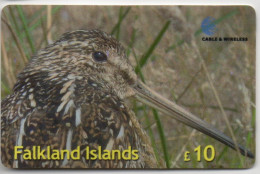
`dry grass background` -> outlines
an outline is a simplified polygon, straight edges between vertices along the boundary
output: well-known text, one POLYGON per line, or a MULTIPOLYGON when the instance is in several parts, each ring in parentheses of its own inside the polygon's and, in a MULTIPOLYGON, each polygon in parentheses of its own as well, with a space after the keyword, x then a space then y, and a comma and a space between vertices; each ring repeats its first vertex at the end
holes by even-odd
MULTIPOLYGON (((17 74, 21 71, 32 54, 58 38, 65 32, 80 29, 90 29, 97 28, 109 33, 118 26, 113 34, 125 47, 133 66, 137 66, 136 60, 140 60, 152 44, 167 21, 171 22, 164 34, 152 52, 142 70, 146 83, 165 97, 176 102, 198 116, 204 119, 228 135, 230 135, 218 103, 214 94, 201 60, 203 59, 208 70, 208 74, 212 81, 236 138, 239 143, 248 147, 251 151, 255 152, 255 43, 255 14, 253 9, 245 6, 235 7, 227 6, 223 7, 189 6, 134 6, 130 7, 110 6, 54 6, 50 7, 42 6, 8 6, 2 11, 1 56, 2 63, 1 72, 1 97, 3 98, 10 93, 17 74), (199 32, 201 22, 207 15, 221 21, 217 24, 218 30, 214 36, 248 37, 248 42, 202 42, 201 38, 206 35, 199 32)), ((159 117, 166 143, 162 145, 162 136, 158 133, 160 128, 155 120, 154 113, 151 108, 145 107, 141 104, 132 101, 133 108, 143 126, 148 132, 160 159, 159 162, 162 167, 167 160, 170 168, 249 168, 254 164, 254 160, 239 156, 236 152, 226 147, 220 143, 160 113, 159 117), (200 144, 203 148, 209 144, 214 145, 216 152, 216 159, 212 162, 196 162, 196 156, 192 155, 192 162, 184 162, 183 153, 187 150, 191 151, 200 144)))

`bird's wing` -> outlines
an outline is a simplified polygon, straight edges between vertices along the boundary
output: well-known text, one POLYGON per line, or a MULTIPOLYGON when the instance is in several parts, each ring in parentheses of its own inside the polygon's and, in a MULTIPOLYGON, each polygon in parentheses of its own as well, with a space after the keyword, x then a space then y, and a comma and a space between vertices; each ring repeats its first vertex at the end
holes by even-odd
MULTIPOLYGON (((94 168, 98 167, 105 168, 134 167, 150 167, 149 158, 154 157, 145 133, 139 130, 140 126, 134 115, 129 110, 119 98, 110 91, 101 90, 98 84, 92 85, 88 85, 77 88, 76 84, 74 96, 68 96, 69 90, 65 91, 62 96, 56 97, 56 101, 53 99, 50 100, 57 103, 50 103, 48 107, 32 108, 25 117, 20 117, 16 121, 10 122, 6 121, 7 116, 8 105, 3 102, 2 128, 2 160, 5 165, 10 167, 29 168, 40 168, 44 167, 49 168, 71 167, 78 168, 94 168), (64 155, 64 159, 54 160, 45 160, 41 159, 35 160, 25 160, 21 157, 14 161, 14 150, 15 146, 23 146, 23 148, 33 150, 33 147, 39 146, 42 149, 51 148, 49 149, 64 150, 62 149, 73 150, 80 146, 80 160, 70 160, 64 155), (87 160, 86 148, 94 150, 100 148, 103 150, 121 150, 128 149, 130 145, 132 149, 137 149, 139 152, 139 160, 98 160, 87 160), (82 94, 80 91, 84 89, 90 92, 82 94)), ((31 100, 28 98, 24 103, 30 104, 31 100)), ((7 99, 4 102, 9 102, 13 99, 7 99)), ((15 112, 20 112, 18 106, 15 112)), ((37 104, 37 98, 34 98, 37 104)))

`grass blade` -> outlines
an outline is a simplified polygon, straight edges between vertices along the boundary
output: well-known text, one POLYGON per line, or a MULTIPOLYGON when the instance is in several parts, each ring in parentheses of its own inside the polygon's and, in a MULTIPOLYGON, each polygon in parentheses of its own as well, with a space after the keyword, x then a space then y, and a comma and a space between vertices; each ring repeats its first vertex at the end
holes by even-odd
POLYGON ((13 27, 14 25, 15 31, 16 32, 18 37, 19 37, 20 41, 23 39, 19 36, 22 36, 20 34, 20 30, 22 29, 20 29, 18 24, 17 19, 15 16, 13 9, 10 5, 8 8, 8 9, 11 16, 12 22, 10 19, 9 22, 10 20, 13 27))
POLYGON ((6 20, 2 18, 2 20, 7 26, 9 30, 10 31, 13 38, 18 49, 20 54, 21 54, 22 59, 22 63, 25 64, 29 61, 28 60, 23 50, 18 38, 17 37, 15 33, 10 25, 6 20))
POLYGON ((119 16, 118 22, 117 23, 113 28, 111 32, 111 36, 112 35, 116 34, 114 33, 117 32, 116 37, 118 39, 119 39, 119 35, 121 24, 123 20, 127 15, 129 12, 131 8, 132 7, 128 7, 124 13, 121 11, 123 11, 123 7, 120 7, 119 16))
POLYGON ((168 153, 166 139, 165 137, 163 128, 157 111, 158 110, 152 109, 154 117, 156 122, 157 128, 159 132, 161 143, 163 151, 164 157, 164 159, 166 163, 166 167, 169 168, 170 168, 170 163, 168 153))
POLYGON ((33 39, 29 31, 28 25, 26 24, 28 24, 27 19, 24 14, 23 10, 21 6, 16 6, 17 10, 19 14, 20 20, 21 18, 23 28, 24 28, 27 40, 31 49, 31 52, 34 53, 35 51, 35 49, 33 39))
MULTIPOLYGON (((20 43, 24 42, 23 41, 22 32, 23 34, 22 27, 18 25, 19 22, 17 17, 16 16, 14 12, 14 8, 16 7, 13 7, 9 6, 8 8, 10 16, 10 18, 8 17, 8 13, 6 13, 6 20, 7 18, 9 22, 10 20, 10 24, 14 30, 16 34, 16 35, 19 39, 20 43)), ((26 49, 26 44, 23 44, 21 45, 23 49, 27 59, 28 59, 30 53, 29 52, 27 48, 26 49)))
POLYGON ((157 152, 158 147, 157 149, 155 138, 151 128, 149 125, 151 125, 151 124, 150 120, 146 111, 146 106, 144 106, 143 111, 144 111, 144 115, 146 123, 148 132, 151 142, 155 155, 157 162, 158 163, 160 162, 159 157, 158 150, 157 152))
MULTIPOLYGON (((47 18, 46 14, 45 16, 44 16, 41 18, 29 28, 29 31, 31 31, 40 26, 41 25, 41 21, 44 20, 48 19, 47 18)), ((59 5, 61 6, 56 6, 52 8, 51 13, 53 15, 63 6, 59 5)))
POLYGON ((4 99, 6 95, 7 95, 11 94, 11 90, 8 86, 8 85, 3 82, 3 79, 1 82, 1 86, 3 90, 4 91, 0 93, 2 94, 1 96, 2 98, 0 99, 4 99), (3 94, 4 92, 5 94, 4 96, 3 94))
MULTIPOLYGON (((136 29, 134 28, 131 36, 131 40, 128 46, 128 48, 126 52, 126 57, 128 58, 130 54, 131 50, 132 49, 135 42, 136 34, 136 29)), ((137 59, 136 62, 138 62, 137 59)))
MULTIPOLYGON (((156 46, 157 46, 164 34, 168 28, 170 23, 170 21, 167 21, 164 26, 163 26, 161 30, 158 34, 154 41, 151 45, 147 51, 141 58, 139 62, 140 68, 142 68, 146 63, 150 56, 154 50, 156 46)), ((138 71, 141 69, 137 68, 135 70, 138 74, 138 71)))
MULTIPOLYGON (((37 27, 41 26, 42 21, 43 21, 47 20, 47 16, 45 14, 44 16, 40 18, 33 24, 29 27, 29 32, 31 32, 37 28, 37 27)), ((57 11, 58 13, 58 10, 63 6, 56 6, 52 8, 51 13, 53 16, 57 11)), ((22 34, 21 32, 21 38, 22 38, 26 36, 27 35, 23 32, 22 34)), ((46 6, 44 9, 46 10, 46 6)))
POLYGON ((14 73, 12 64, 8 58, 6 50, 3 36, 4 36, 2 32, 1 34, 1 44, 2 58, 2 62, 5 68, 5 76, 7 80, 8 84, 8 86, 12 87, 14 84, 16 80, 15 74, 14 73))
POLYGON ((34 23, 40 19, 38 18, 42 18, 40 17, 45 14, 43 13, 46 12, 46 6, 42 6, 44 7, 41 7, 41 9, 37 10, 32 16, 28 17, 28 21, 29 21, 28 25, 30 26, 34 23))
MULTIPOLYGON (((250 146, 254 140, 255 139, 253 133, 250 131, 249 131, 246 138, 246 148, 250 146)), ((251 126, 255 131, 255 123, 256 115, 256 111, 255 107, 252 107, 252 115, 251 126)))
MULTIPOLYGON (((47 24, 46 28, 47 26, 47 31, 49 31, 51 30, 52 20, 52 16, 51 11, 52 7, 53 6, 49 5, 47 7, 47 24)), ((52 37, 51 32, 48 32, 47 35, 47 37, 48 43, 52 43, 52 37)))

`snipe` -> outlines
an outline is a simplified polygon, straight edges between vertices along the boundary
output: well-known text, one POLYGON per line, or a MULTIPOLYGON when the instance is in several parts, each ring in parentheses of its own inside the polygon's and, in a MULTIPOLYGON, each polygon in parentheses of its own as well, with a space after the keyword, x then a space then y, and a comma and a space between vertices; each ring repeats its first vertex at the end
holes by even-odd
MULTIPOLYGON (((131 110, 125 105, 124 100, 129 97, 135 97, 142 102, 156 108, 165 114, 173 116, 178 120, 212 137, 236 150, 234 142, 227 136, 194 115, 161 96, 139 81, 132 67, 126 58, 123 48, 118 41, 102 31, 96 30, 79 30, 64 34, 61 38, 33 56, 30 62, 19 75, 12 94, 5 98, 1 104, 1 133, 2 161, 6 166, 16 168, 57 168, 66 167, 93 168, 97 167, 104 168, 158 168, 149 139, 131 110), (49 146, 54 149, 63 149, 72 150, 79 146, 81 147, 81 160, 25 160, 21 157, 14 161, 14 146, 22 146, 26 149, 30 149, 34 146, 45 148, 49 146), (118 149, 122 150, 130 147, 138 150, 139 160, 85 160, 85 150, 87 146, 95 150, 99 146, 106 150, 118 149)), ((249 157, 253 157, 252 153, 238 144, 239 152, 249 157)))

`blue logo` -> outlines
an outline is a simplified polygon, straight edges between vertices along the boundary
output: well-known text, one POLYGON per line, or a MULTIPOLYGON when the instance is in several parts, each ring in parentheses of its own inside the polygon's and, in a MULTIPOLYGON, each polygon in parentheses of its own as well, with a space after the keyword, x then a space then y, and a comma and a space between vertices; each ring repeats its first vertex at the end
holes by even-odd
POLYGON ((202 21, 201 26, 202 32, 206 34, 207 35, 211 36, 216 32, 217 28, 215 24, 215 19, 212 17, 207 17, 202 21))

